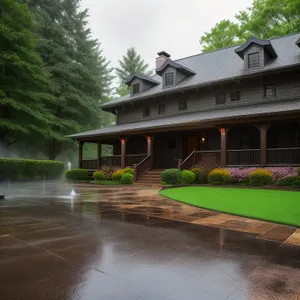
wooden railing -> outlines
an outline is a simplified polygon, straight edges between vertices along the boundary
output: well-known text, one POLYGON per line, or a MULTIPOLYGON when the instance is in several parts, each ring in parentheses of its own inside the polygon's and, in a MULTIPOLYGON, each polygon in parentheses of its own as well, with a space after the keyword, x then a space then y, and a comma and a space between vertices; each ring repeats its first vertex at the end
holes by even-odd
POLYGON ((134 165, 134 179, 135 181, 145 173, 149 170, 151 169, 152 165, 151 165, 152 160, 151 155, 147 155, 142 161, 137 164, 134 165))
POLYGON ((238 150, 227 150, 227 165, 230 166, 254 166, 259 165, 261 164, 260 159, 260 149, 240 149, 238 150))
POLYGON ((300 147, 294 147, 292 148, 271 148, 267 149, 267 164, 270 165, 300 165, 300 147))
POLYGON ((184 161, 179 164, 179 169, 184 170, 184 169, 188 170, 192 168, 196 163, 196 150, 194 150, 184 161))
POLYGON ((211 163, 218 166, 221 164, 221 150, 202 150, 200 151, 196 151, 196 164, 201 164, 201 161, 211 163))
POLYGON ((121 155, 113 155, 111 156, 102 156, 99 158, 101 167, 102 166, 104 165, 109 166, 120 167, 121 165, 121 155))
POLYGON ((85 169, 97 169, 97 160, 95 159, 93 160, 82 160, 82 168, 85 169))
POLYGON ((126 161, 125 165, 128 166, 134 166, 132 165, 137 164, 147 157, 147 154, 127 154, 126 157, 126 161))

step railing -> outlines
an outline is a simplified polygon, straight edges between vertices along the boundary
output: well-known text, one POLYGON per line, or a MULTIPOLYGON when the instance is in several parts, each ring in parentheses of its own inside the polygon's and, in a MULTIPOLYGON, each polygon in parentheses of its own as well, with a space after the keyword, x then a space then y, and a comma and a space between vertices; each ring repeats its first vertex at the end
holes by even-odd
POLYGON ((183 162, 179 162, 178 164, 178 168, 181 170, 187 169, 188 170, 192 168, 196 163, 196 150, 194 150, 183 162))
POLYGON ((134 181, 135 181, 148 171, 151 169, 152 165, 152 160, 151 155, 147 155, 142 161, 137 164, 134 165, 134 181))
POLYGON ((126 154, 126 158, 125 161, 126 161, 125 165, 128 166, 134 166, 134 165, 139 163, 148 156, 146 155, 148 154, 126 154))

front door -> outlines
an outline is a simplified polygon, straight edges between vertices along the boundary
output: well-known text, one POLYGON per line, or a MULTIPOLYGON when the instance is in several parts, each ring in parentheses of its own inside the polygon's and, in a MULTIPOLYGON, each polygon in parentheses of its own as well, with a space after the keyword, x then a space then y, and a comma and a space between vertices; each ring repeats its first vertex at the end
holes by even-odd
POLYGON ((197 136, 189 136, 187 137, 186 152, 186 157, 190 155, 194 150, 198 150, 199 144, 199 137, 197 136))

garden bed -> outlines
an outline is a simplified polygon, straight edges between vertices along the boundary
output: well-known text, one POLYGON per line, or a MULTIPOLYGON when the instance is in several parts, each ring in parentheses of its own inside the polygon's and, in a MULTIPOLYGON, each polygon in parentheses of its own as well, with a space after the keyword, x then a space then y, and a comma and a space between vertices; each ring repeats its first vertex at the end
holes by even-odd
POLYGON ((165 189, 160 191, 161 195, 174 200, 195 206, 203 208, 227 213, 246 217, 268 221, 300 227, 300 193, 297 191, 288 191, 265 189, 259 189, 231 187, 226 188, 220 187, 210 187, 194 186, 192 187, 185 187, 165 189))

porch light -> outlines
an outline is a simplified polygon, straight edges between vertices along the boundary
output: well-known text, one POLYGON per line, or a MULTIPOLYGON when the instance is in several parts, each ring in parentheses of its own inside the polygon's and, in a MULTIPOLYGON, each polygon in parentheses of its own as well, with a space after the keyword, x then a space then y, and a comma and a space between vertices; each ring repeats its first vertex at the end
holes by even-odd
POLYGON ((151 137, 149 135, 147 138, 148 141, 151 141, 151 137))
POLYGON ((202 142, 205 142, 205 138, 203 136, 201 139, 202 142))
POLYGON ((221 130, 221 134, 225 134, 225 128, 221 128, 220 132, 221 130))
POLYGON ((125 139, 123 137, 121 140, 122 143, 125 143, 125 139))

